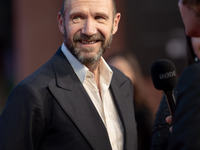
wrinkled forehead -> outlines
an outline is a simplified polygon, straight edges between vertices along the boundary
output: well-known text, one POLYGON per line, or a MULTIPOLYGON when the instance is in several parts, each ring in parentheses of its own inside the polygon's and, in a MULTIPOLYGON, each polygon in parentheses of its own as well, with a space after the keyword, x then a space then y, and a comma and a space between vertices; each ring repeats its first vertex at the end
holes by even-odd
POLYGON ((65 11, 68 10, 70 10, 76 8, 76 9, 81 8, 87 7, 94 8, 98 10, 99 9, 111 11, 112 11, 114 15, 116 12, 114 0, 64 0, 63 6, 65 11))

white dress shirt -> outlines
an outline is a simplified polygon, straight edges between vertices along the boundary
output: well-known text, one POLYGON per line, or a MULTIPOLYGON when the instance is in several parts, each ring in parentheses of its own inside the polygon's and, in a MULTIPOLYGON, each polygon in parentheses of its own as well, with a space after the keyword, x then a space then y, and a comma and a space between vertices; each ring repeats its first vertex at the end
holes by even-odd
POLYGON ((113 150, 121 150, 123 149, 124 141, 123 128, 116 109, 110 89, 109 89, 113 73, 112 71, 103 58, 101 56, 100 66, 99 71, 100 69, 100 84, 101 96, 100 96, 98 87, 97 87, 93 73, 89 71, 89 69, 77 60, 69 51, 63 43, 61 49, 64 54, 70 63, 80 81, 83 85, 89 96, 100 116, 107 130, 109 137, 112 149, 113 150))

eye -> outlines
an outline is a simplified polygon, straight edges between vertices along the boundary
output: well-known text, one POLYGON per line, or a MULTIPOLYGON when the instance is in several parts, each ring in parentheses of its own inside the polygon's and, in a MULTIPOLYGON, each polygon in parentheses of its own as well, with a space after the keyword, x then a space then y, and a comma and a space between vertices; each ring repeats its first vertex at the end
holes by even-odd
POLYGON ((72 19, 73 22, 75 23, 79 23, 83 21, 85 19, 81 16, 74 16, 72 19))
POLYGON ((100 22, 104 22, 106 19, 104 17, 100 16, 96 16, 95 19, 96 20, 100 22))

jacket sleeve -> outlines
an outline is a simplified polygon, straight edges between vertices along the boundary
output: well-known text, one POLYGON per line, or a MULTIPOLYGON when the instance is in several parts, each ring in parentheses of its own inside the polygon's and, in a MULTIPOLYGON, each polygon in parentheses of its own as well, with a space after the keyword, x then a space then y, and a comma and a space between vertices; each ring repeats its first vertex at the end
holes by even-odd
POLYGON ((181 76, 179 80, 177 90, 178 90, 177 99, 177 105, 175 114, 173 122, 173 131, 170 137, 169 144, 169 149, 171 150, 178 149, 199 150, 200 148, 200 131, 199 133, 200 125, 200 63, 196 63, 198 64, 194 64, 186 69, 181 76))
POLYGON ((38 94, 32 89, 26 85, 22 85, 20 84, 13 90, 8 100, 4 110, 0 117, 0 149, 3 150, 31 150, 38 149, 39 145, 40 145, 39 141, 44 137, 44 126, 45 122, 44 117, 44 113, 43 102, 38 98, 38 94))
POLYGON ((151 146, 151 150, 166 150, 168 145, 168 138, 170 133, 169 130, 170 126, 165 120, 167 116, 170 116, 170 114, 167 102, 164 96, 163 97, 160 104, 159 108, 156 114, 156 116, 153 127, 152 140, 151 146))

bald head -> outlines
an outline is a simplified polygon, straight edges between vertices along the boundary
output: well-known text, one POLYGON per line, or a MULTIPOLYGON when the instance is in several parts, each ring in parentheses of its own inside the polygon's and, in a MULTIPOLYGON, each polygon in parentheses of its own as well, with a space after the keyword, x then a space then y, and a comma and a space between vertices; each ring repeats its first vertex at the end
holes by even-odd
MULTIPOLYGON (((64 13, 66 6, 66 2, 69 0, 63 0, 63 2, 61 10, 61 13, 64 17, 64 13)), ((117 12, 115 0, 112 0, 113 8, 113 14, 114 16, 117 12)))

